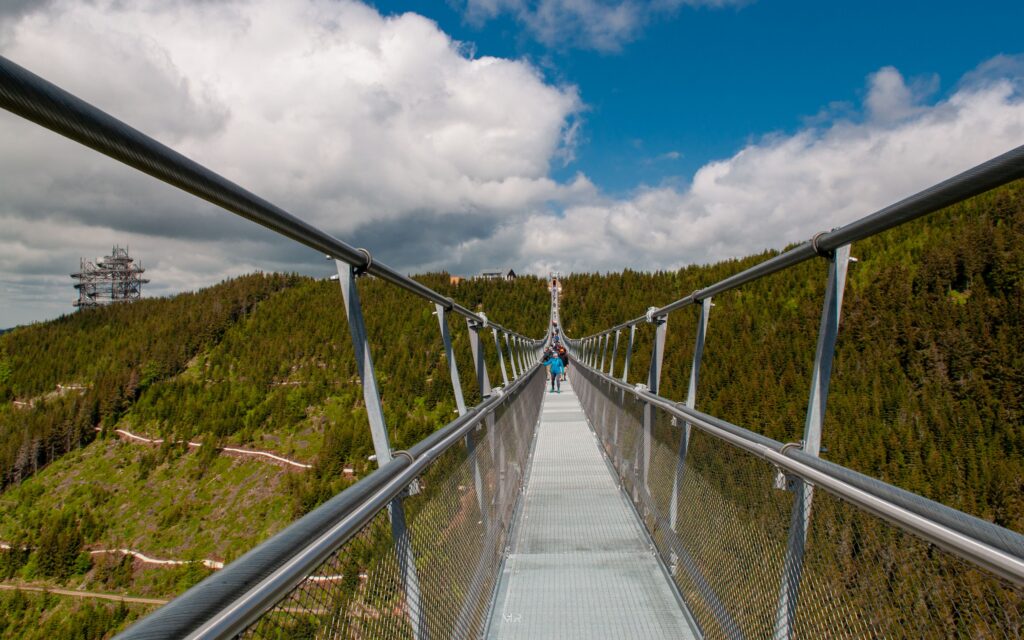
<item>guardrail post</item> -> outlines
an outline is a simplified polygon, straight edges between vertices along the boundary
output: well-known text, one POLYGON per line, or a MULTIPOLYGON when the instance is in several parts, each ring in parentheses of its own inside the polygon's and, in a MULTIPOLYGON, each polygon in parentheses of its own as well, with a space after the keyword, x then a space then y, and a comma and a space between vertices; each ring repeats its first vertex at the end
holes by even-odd
MULTIPOLYGON (((689 379, 688 390, 685 404, 688 408, 695 409, 695 400, 704 345, 710 309, 712 305, 711 298, 706 298, 701 301, 701 306, 689 379)), ((675 531, 677 521, 678 503, 678 498, 681 487, 691 431, 691 423, 684 421, 676 464, 676 468, 671 501, 670 520, 670 528, 675 531)))
POLYGON ((498 335, 498 331, 496 328, 492 328, 492 332, 494 340, 496 351, 498 355, 500 368, 502 376, 503 384, 506 388, 509 384, 503 352, 498 335))
MULTIPOLYGON (((456 360, 454 356, 450 332, 447 321, 447 310, 443 305, 435 304, 443 341, 458 412, 460 416, 465 414, 467 410, 465 402, 456 360)), ((486 519, 485 506, 484 502, 482 478, 478 462, 474 454, 476 445, 471 434, 467 434, 464 439, 467 450, 468 456, 473 459, 474 485, 477 496, 478 505, 483 519, 486 519)))
MULTIPOLYGON (((378 467, 391 461, 392 454, 377 383, 356 281, 356 267, 335 259, 346 310, 357 368, 362 384, 364 398, 378 467)), ((406 610, 415 640, 426 640, 427 632, 420 605, 420 590, 411 540, 401 499, 397 498, 390 503, 389 508, 393 539, 405 594, 406 610)))
POLYGON ((513 335, 510 339, 511 343, 510 349, 511 357, 518 368, 520 375, 525 373, 524 363, 521 356, 518 336, 513 335))
POLYGON ((624 367, 622 377, 623 382, 628 383, 628 376, 634 342, 635 339, 636 325, 630 325, 630 330, 624 362, 624 367))
MULTIPOLYGON (((486 328, 483 320, 466 319, 469 330, 471 350, 475 364, 479 391, 482 399, 491 395, 492 391, 479 332, 486 328)), ((486 421, 488 433, 488 443, 493 460, 496 452, 496 443, 493 414, 488 414, 486 421)), ((485 527, 488 526, 489 520, 487 512, 482 510, 482 517, 485 527)), ((478 490, 483 498, 482 483, 478 490)))
MULTIPOLYGON (((625 391, 623 388, 620 393, 619 411, 616 412, 615 422, 613 429, 613 450, 617 453, 618 462, 617 466, 621 475, 622 465, 622 453, 618 438, 620 417, 624 411, 625 391)), ((622 377, 623 383, 628 383, 628 374, 634 342, 636 327, 635 325, 630 325, 630 330, 627 342, 622 377)))
MULTIPOLYGON (((664 353, 667 325, 667 316, 653 317, 649 320, 655 324, 656 332, 653 344, 647 387, 651 394, 659 394, 659 385, 664 353)), ((647 402, 644 407, 644 420, 643 431, 644 445, 643 474, 644 488, 647 493, 644 502, 645 506, 650 496, 649 479, 649 471, 652 453, 653 427, 656 416, 656 408, 647 402)))
POLYGON ((604 335, 604 344, 602 352, 600 367, 601 372, 603 373, 605 369, 605 364, 607 357, 608 349, 611 337, 610 333, 604 335))
POLYGON ((484 328, 483 323, 479 321, 474 322, 472 319, 467 319, 467 323, 469 330, 470 342, 481 398, 485 398, 491 394, 491 389, 483 350, 480 343, 479 331, 484 328))
POLYGON ((614 346, 612 350, 611 359, 609 363, 609 369, 608 374, 610 377, 614 377, 614 366, 616 361, 617 353, 619 345, 621 333, 621 329, 616 329, 615 334, 614 346))
POLYGON ((442 339, 449 368, 450 375, 458 413, 460 416, 465 414, 467 410, 463 394, 457 363, 454 356, 451 337, 447 319, 448 310, 442 304, 435 304, 437 317, 438 317, 442 339))
MULTIPOLYGON (((850 244, 838 247, 830 257, 828 279, 817 342, 802 448, 804 452, 816 456, 820 453, 822 423, 825 412, 842 304, 850 252, 850 244)), ((814 488, 799 478, 792 478, 794 498, 787 544, 776 611, 774 640, 788 640, 794 636, 801 577, 814 488)))
POLYGON ((509 362, 512 373, 513 379, 518 379, 519 375, 517 372, 517 365, 514 352, 512 347, 512 343, 510 340, 509 333, 503 333, 505 343, 505 347, 509 354, 509 362))

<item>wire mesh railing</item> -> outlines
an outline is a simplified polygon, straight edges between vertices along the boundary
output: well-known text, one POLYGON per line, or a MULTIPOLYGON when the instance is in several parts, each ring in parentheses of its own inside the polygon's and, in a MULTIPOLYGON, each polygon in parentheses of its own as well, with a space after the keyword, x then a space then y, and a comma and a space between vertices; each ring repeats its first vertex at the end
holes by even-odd
POLYGON ((717 637, 1020 637, 1024 578, 1024 536, 818 458, 852 243, 1024 177, 1024 145, 845 226, 815 235, 811 240, 662 307, 650 307, 644 315, 580 339, 565 339, 582 369, 576 368, 586 412, 601 437, 623 484, 676 575, 678 584, 710 635, 717 637), (828 269, 802 440, 786 445, 694 410, 712 297, 817 257, 825 259, 828 269), (686 402, 678 404, 659 395, 669 314, 690 305, 700 305, 686 402), (646 383, 635 386, 627 384, 637 327, 654 326, 646 383), (626 342, 622 373, 615 371, 620 342, 626 342))
POLYGON ((515 506, 522 487, 529 450, 539 418, 544 378, 542 369, 536 366, 505 388, 498 389, 477 406, 405 452, 397 452, 392 461, 121 634, 118 638, 309 638, 316 637, 386 638, 475 637, 482 633, 503 560, 515 506))
POLYGON ((801 576, 785 575, 789 531, 794 512, 792 493, 797 475, 783 472, 773 463, 699 428, 690 432, 684 469, 679 465, 679 450, 685 434, 683 411, 659 410, 648 439, 644 430, 644 411, 649 405, 644 396, 584 365, 569 368, 575 389, 607 455, 705 637, 712 638, 1019 638, 1024 631, 1024 588, 907 531, 820 485, 816 486, 801 576), (780 583, 789 578, 799 579, 799 598, 794 597, 791 627, 780 630, 780 622, 790 615, 780 611, 780 583))
POLYGON ((239 635, 244 638, 344 637, 349 638, 467 638, 481 635, 500 568, 515 504, 521 489, 529 447, 539 414, 543 376, 535 371, 530 382, 519 387, 488 417, 479 421, 464 437, 462 444, 446 449, 420 475, 403 500, 409 533, 409 554, 399 548, 391 532, 393 515, 386 509, 379 510, 358 532, 338 547, 304 579, 239 635), (403 558, 410 556, 415 563, 418 580, 418 611, 411 611, 409 596, 403 588, 403 558))
POLYGON ((525 452, 539 409, 537 358, 540 342, 491 321, 377 260, 365 249, 352 247, 8 60, 0 56, 0 107, 319 252, 335 263, 379 470, 121 635, 128 638, 232 637, 242 630, 256 637, 304 637, 309 629, 348 629, 357 636, 422 638, 433 632, 443 637, 481 628, 482 610, 489 598, 522 474, 525 452), (392 450, 356 279, 365 274, 376 276, 435 305, 459 418, 406 452, 392 450), (467 410, 447 322, 453 314, 466 320, 482 404, 467 410), (499 366, 503 387, 492 389, 486 363, 488 338, 494 338, 493 362, 499 366), (252 623, 279 599, 286 601, 260 622, 252 623), (453 448, 455 433, 466 442, 464 451, 453 448))

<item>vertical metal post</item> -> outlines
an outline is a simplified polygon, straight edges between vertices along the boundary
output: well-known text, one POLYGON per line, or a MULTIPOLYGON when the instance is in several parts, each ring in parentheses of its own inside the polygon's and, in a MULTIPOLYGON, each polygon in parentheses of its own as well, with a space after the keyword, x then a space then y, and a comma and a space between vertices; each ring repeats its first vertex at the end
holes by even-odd
POLYGON ((491 393, 491 386, 488 377, 486 364, 483 350, 480 345, 479 332, 483 327, 482 323, 467 319, 467 323, 469 330, 470 342, 481 398, 488 397, 491 393))
MULTIPOLYGON (((822 423, 825 413, 828 393, 850 253, 850 244, 836 249, 830 260, 828 279, 817 342, 802 448, 804 452, 816 456, 820 453, 822 423)), ((788 640, 794 636, 801 577, 814 488, 796 477, 793 481, 794 500, 775 619, 774 640, 788 640)))
POLYGON ((628 376, 633 346, 635 337, 636 325, 631 325, 630 330, 625 357, 624 366, 622 377, 622 381, 628 383, 628 376))
MULTIPOLYGON (((702 300, 688 387, 686 402, 688 408, 695 408, 695 400, 704 345, 710 309, 712 305, 710 297, 702 300)), ((675 531, 677 519, 679 491, 681 487, 691 431, 691 423, 684 421, 677 460, 671 501, 670 522, 670 528, 675 531)))
POLYGON ((446 359, 448 363, 457 409, 460 416, 465 414, 467 409, 466 407, 456 360, 454 356, 451 338, 447 320, 447 310, 443 305, 435 304, 440 327, 441 334, 444 346, 446 359))
MULTIPOLYGON (((613 449, 617 454, 618 462, 617 466, 621 476, 622 470, 622 452, 619 443, 618 433, 620 417, 624 411, 625 395, 625 389, 620 390, 619 410, 616 414, 613 430, 613 449)), ((636 329, 635 325, 631 325, 626 349, 622 379, 623 383, 628 383, 628 375, 636 329)))
MULTIPOLYGON (((657 394, 660 381, 667 327, 667 316, 651 318, 656 327, 656 332, 652 347, 652 353, 649 371, 647 387, 652 394, 657 394)), ((649 403, 645 403, 643 417, 644 422, 643 429, 644 446, 643 471, 644 486, 647 493, 646 498, 650 498, 649 477, 649 469, 651 464, 653 435, 653 427, 656 416, 655 407, 649 403)))
POLYGON ((505 347, 509 354, 509 361, 513 379, 518 379, 519 375, 517 371, 517 365, 515 355, 510 338, 507 332, 504 335, 505 347))
MULTIPOLYGON (((476 322, 467 318, 467 324, 469 332, 471 350, 475 366, 479 392, 482 400, 491 394, 491 389, 479 333, 484 327, 482 322, 476 322)), ((483 491, 484 489, 478 467, 475 467, 475 483, 483 522, 486 528, 490 520, 483 491)), ((494 453, 494 442, 493 413, 487 417, 488 435, 492 457, 494 453)), ((474 433, 470 433, 467 437, 472 441, 474 433)))
POLYGON ((612 350, 611 359, 609 365, 608 375, 614 378, 614 368, 616 360, 620 339, 621 333, 621 329, 616 329, 615 336, 614 345, 612 350))
MULTIPOLYGON (((360 378, 378 466, 391 462, 392 454, 377 383, 356 281, 356 268, 342 261, 335 260, 351 336, 357 369, 360 378)), ((419 585, 411 539, 407 526, 401 498, 397 498, 389 504, 392 533, 405 594, 406 611, 416 640, 428 638, 424 617, 421 612, 419 585)))
POLYGON ((604 342, 601 359, 600 365, 600 369, 603 374, 605 368, 605 364, 607 357, 608 349, 611 337, 610 333, 604 335, 604 342))
POLYGON ((526 373, 525 362, 523 358, 520 339, 518 336, 512 336, 511 340, 513 357, 515 360, 518 366, 520 374, 526 373))
POLYGON ((492 327, 492 332, 494 340, 496 351, 498 355, 500 368, 503 382, 503 386, 508 387, 508 379, 503 352, 501 347, 497 329, 492 327))

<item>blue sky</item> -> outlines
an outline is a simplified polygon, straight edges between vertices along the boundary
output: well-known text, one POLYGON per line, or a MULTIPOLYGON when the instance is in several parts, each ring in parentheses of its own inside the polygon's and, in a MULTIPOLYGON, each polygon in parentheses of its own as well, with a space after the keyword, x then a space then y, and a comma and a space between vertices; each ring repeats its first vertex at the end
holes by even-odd
MULTIPOLYGON (((0 3, 0 54, 355 246, 369 247, 377 259, 409 273, 443 270, 465 276, 490 268, 512 268, 521 273, 671 269, 778 248, 851 221, 1024 143, 1024 2, 750 2, 743 0, 465 0, 365 3, 358 0, 18 0, 0 3)), ((321 256, 5 113, 0 114, 0 328, 53 317, 71 311, 71 274, 81 258, 103 255, 115 244, 129 245, 147 266, 147 295, 170 295, 257 270, 330 275, 321 256)))
POLYGON ((510 11, 481 23, 467 19, 463 2, 373 2, 384 13, 416 12, 430 18, 455 39, 475 45, 476 54, 529 59, 553 81, 576 84, 587 107, 574 162, 555 171, 562 180, 581 170, 609 193, 621 195, 642 184, 685 181, 707 161, 730 156, 752 138, 799 129, 834 102, 853 108, 865 97, 865 77, 884 66, 895 66, 908 80, 938 81, 933 100, 949 94, 963 74, 998 54, 1016 54, 1024 51, 1024 2, 788 1, 764 1, 721 7, 680 7, 674 11, 654 14, 644 28, 616 51, 596 50, 566 34, 566 44, 551 46, 538 41, 510 11))

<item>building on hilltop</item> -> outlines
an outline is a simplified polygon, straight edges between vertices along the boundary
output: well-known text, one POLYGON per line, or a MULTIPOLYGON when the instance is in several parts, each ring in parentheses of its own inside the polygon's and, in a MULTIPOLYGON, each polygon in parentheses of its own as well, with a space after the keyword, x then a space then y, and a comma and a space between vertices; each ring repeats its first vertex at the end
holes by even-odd
POLYGON ((114 303, 129 302, 140 299, 142 285, 150 281, 142 277, 145 269, 130 256, 127 249, 115 245, 110 255, 90 260, 84 258, 80 259, 80 271, 70 276, 78 281, 74 286, 80 296, 73 303, 75 307, 96 307, 114 303))
POLYGON ((509 269, 507 272, 500 270, 487 270, 481 272, 477 279, 490 280, 506 280, 510 281, 514 280, 518 277, 513 269, 509 269))

